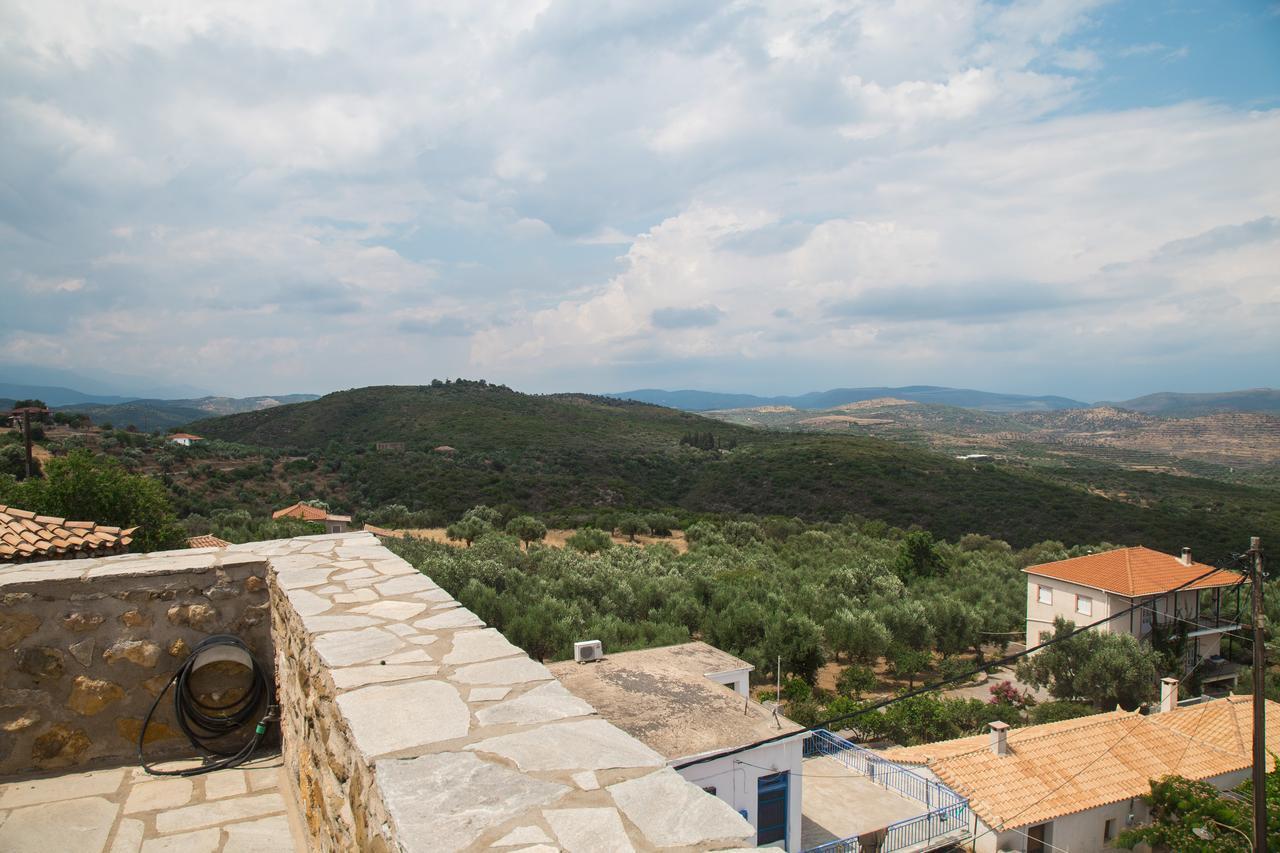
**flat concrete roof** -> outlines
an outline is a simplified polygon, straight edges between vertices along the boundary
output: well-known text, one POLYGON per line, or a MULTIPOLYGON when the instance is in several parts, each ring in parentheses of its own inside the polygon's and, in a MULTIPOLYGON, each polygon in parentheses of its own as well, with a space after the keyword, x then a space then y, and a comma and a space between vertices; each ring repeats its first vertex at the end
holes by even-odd
POLYGON ((603 717, 670 760, 736 747, 781 734, 804 731, 801 726, 736 693, 733 689, 710 680, 706 674, 752 668, 750 664, 700 641, 673 646, 612 654, 599 661, 582 664, 567 660, 548 667, 568 690, 594 707, 603 717))

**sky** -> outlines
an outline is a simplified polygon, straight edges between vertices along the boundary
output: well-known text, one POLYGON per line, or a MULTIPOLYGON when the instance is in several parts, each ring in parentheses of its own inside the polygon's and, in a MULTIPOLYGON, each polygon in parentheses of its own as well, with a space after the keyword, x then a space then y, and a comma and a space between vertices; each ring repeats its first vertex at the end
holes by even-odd
POLYGON ((1261 0, 874 0, 395 2, 9 0, 0 6, 0 363, 131 374, 237 395, 311 392, 454 377, 484 378, 530 392, 681 388, 777 394, 846 386, 934 384, 1113 401, 1159 390, 1210 391, 1280 384, 1280 3, 1261 0))

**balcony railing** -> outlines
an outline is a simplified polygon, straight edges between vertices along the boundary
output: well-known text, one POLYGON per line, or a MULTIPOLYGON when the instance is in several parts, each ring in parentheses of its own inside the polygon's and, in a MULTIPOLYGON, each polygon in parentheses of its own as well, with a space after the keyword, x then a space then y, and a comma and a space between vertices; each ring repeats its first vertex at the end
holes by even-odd
MULTIPOLYGON (((886 788, 924 804, 926 813, 891 824, 885 828, 884 843, 877 849, 882 853, 926 848, 935 842, 956 841, 968 837, 971 813, 966 799, 945 785, 927 778, 834 734, 826 731, 814 731, 805 742, 804 752, 807 757, 819 755, 831 758, 853 771, 886 788)), ((858 853, 861 849, 856 836, 830 842, 811 849, 810 853, 858 853)))

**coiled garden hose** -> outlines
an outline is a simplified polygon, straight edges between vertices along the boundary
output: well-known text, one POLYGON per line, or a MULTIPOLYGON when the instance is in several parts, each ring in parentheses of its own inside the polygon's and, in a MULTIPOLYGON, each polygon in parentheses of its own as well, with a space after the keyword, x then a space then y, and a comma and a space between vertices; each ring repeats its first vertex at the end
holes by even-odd
POLYGON ((279 708, 274 702, 274 691, 262 667, 244 642, 232 635, 213 635, 200 642, 157 696, 146 716, 138 740, 139 764, 150 775, 190 777, 241 765, 256 751, 267 731, 269 724, 279 719, 279 708), (176 722, 195 749, 204 754, 206 762, 198 767, 179 770, 160 770, 149 764, 142 753, 147 730, 163 697, 172 687, 176 722), (238 662, 251 670, 251 685, 243 695, 224 704, 211 704, 200 699, 193 689, 191 678, 197 670, 208 664, 223 660, 238 662), (252 737, 240 749, 228 750, 217 745, 222 739, 239 731, 252 722, 258 720, 252 737), (264 706, 266 712, 258 718, 258 709, 264 706))

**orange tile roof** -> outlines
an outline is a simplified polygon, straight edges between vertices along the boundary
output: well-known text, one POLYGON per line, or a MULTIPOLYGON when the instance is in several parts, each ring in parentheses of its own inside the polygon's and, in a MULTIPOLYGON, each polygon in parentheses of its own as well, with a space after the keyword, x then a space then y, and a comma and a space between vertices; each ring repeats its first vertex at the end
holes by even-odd
POLYGON ((106 555, 127 551, 136 527, 122 530, 118 527, 102 525, 85 521, 68 521, 63 518, 37 515, 32 512, 0 504, 0 562, 12 562, 106 555))
POLYGON ((203 440, 203 438, 194 434, 182 433, 173 433, 168 436, 169 440, 184 439, 182 438, 193 440, 203 440))
POLYGON ((329 517, 329 513, 323 509, 299 502, 288 507, 273 512, 272 519, 278 519, 284 517, 297 518, 309 521, 324 521, 329 517))
POLYGON ((1140 546, 1125 548, 1028 567, 1023 572, 1053 578, 1131 597, 1155 594, 1178 588, 1209 572, 1213 573, 1189 585, 1186 589, 1200 589, 1234 585, 1244 579, 1240 574, 1193 561, 1187 566, 1177 557, 1140 546))
MULTIPOLYGON (((1120 711, 1070 721, 1008 730, 1009 754, 998 755, 991 751, 989 734, 885 752, 884 757, 901 763, 924 763, 943 782, 969 800, 972 810, 990 827, 1018 828, 1150 793, 1150 781, 1171 774, 1202 780, 1251 767, 1252 698, 1241 696, 1229 697, 1150 716, 1120 711)), ((1280 752, 1280 703, 1267 701, 1266 741, 1269 752, 1280 752)), ((1268 757, 1269 770, 1275 761, 1268 757)))
POLYGON ((231 543, 210 534, 197 536, 188 538, 187 543, 187 548, 203 548, 210 547, 223 548, 228 547, 231 543))

